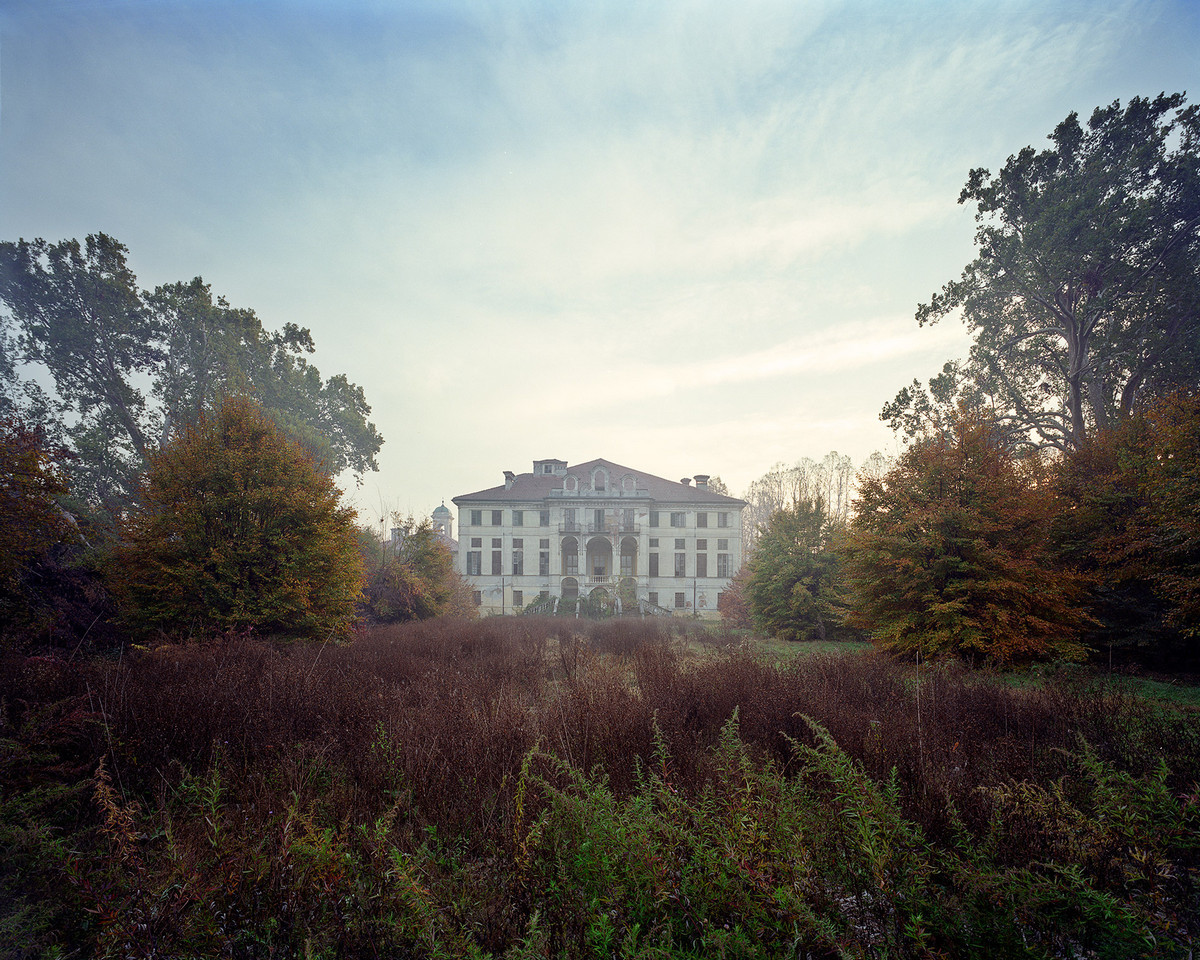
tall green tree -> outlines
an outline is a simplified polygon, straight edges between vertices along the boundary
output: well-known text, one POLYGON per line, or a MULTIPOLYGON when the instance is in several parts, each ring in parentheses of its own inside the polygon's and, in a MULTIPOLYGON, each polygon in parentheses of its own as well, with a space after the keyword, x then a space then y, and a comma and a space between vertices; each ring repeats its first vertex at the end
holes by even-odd
POLYGON ((925 389, 916 381, 883 410, 882 418, 915 434, 931 412, 951 413, 964 396, 976 409, 985 410, 1013 442, 1070 450, 1133 411, 1147 396, 1163 396, 1178 385, 1200 380, 1200 113, 1178 93, 1097 108, 1084 127, 1074 112, 1053 130, 1049 149, 1022 148, 995 177, 982 168, 972 170, 958 201, 977 204, 977 255, 960 276, 918 308, 917 321, 923 325, 960 313, 975 339, 966 368, 948 368, 925 389))
POLYGON ((818 499, 797 499, 771 516, 756 544, 748 564, 748 574, 744 583, 744 593, 755 625, 758 629, 785 640, 826 639, 829 631, 840 619, 838 583, 839 561, 828 545, 833 531, 823 501, 818 499))
POLYGON ((959 656, 1006 663, 1059 658, 1080 659, 1087 653, 1079 637, 1089 621, 1083 610, 1085 577, 1056 567, 1048 536, 1057 507, 1052 487, 1037 458, 1015 459, 994 424, 966 414, 942 431, 934 431, 909 446, 891 471, 881 477, 863 478, 843 553, 851 596, 850 624, 877 638, 887 650, 922 656, 959 656))
POLYGON ((230 394, 251 392, 277 422, 305 444, 330 473, 374 469, 382 439, 367 418, 371 410, 361 389, 341 375, 325 379, 306 357, 315 351, 310 331, 288 323, 278 332, 266 332, 252 310, 233 308, 199 278, 143 292, 127 262, 127 248, 109 236, 98 234, 52 244, 41 240, 0 243, 0 317, 0 395, 37 402, 36 387, 18 377, 21 365, 38 364, 48 372, 54 384, 53 396, 43 405, 75 453, 72 468, 74 486, 92 502, 119 502, 132 494, 149 454, 171 440, 183 426, 230 394))
POLYGON ((130 628, 141 635, 186 638, 237 628, 290 637, 324 638, 345 635, 353 621, 363 575, 352 510, 340 505, 340 492, 303 447, 285 434, 254 400, 234 396, 183 428, 161 451, 152 452, 137 500, 123 515, 111 578, 130 628))

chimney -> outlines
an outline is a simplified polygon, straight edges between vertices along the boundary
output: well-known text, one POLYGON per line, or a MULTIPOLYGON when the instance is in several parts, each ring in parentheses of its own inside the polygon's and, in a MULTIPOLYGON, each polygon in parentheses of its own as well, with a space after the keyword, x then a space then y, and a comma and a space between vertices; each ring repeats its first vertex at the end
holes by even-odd
POLYGON ((513 471, 509 470, 504 470, 505 485, 505 489, 511 489, 515 481, 515 475, 513 471))
POLYGON ((679 481, 685 486, 690 486, 691 482, 691 477, 684 477, 679 481))
POLYGON ((706 490, 708 489, 708 482, 710 478, 710 475, 698 474, 694 477, 697 489, 706 490))

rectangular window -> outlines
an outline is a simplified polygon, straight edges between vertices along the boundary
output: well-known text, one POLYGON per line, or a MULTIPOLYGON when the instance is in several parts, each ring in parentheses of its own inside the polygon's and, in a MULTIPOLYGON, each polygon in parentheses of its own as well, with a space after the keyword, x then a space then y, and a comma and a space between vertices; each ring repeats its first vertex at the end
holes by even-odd
POLYGON ((659 555, 655 553, 648 554, 649 576, 653 578, 659 576, 659 555))
POLYGON ((679 578, 686 577, 686 553, 675 553, 675 571, 674 575, 679 578))
POLYGON ((523 576, 523 550, 519 549, 514 549, 512 553, 512 576, 523 576))
POLYGON ((594 509, 594 523, 597 529, 603 528, 605 524, 605 511, 602 509, 594 509))
POLYGON ((699 528, 707 528, 708 524, 708 512, 698 512, 696 516, 696 526, 699 528))
POLYGON ((475 526, 482 525, 482 509, 474 509, 470 511, 470 523, 475 526))
POLYGON ((512 597, 512 601, 514 608, 523 606, 523 590, 513 590, 512 597))
POLYGON ((621 525, 623 530, 633 530, 635 525, 634 516, 634 512, 633 508, 624 508, 622 511, 621 525))
POLYGON ((685 538, 674 538, 674 549, 677 551, 681 551, 685 549, 686 542, 685 538))
POLYGON ((503 525, 503 510, 491 510, 491 525, 495 526, 499 526, 503 525))
POLYGON ((481 563, 482 551, 476 550, 467 552, 467 564, 466 573, 470 576, 477 576, 481 574, 481 563))
POLYGON ((477 537, 471 539, 471 547, 477 549, 482 547, 482 538, 477 537))
POLYGON ((686 514, 683 512, 672 512, 670 516, 670 525, 673 527, 686 527, 686 514))
POLYGON ((491 575, 502 575, 502 550, 492 550, 491 569, 491 575))
POLYGON ((514 538, 512 542, 513 549, 523 549, 523 538, 514 538))
POLYGON ((650 604, 657 606, 659 602, 659 595, 657 591, 650 591, 648 595, 648 600, 650 604))
POLYGON ((571 531, 577 530, 576 513, 576 508, 564 508, 564 530, 571 531))
POLYGON ((513 526, 523 526, 523 510, 512 510, 512 522, 513 526))
POLYGON ((491 545, 493 549, 500 549, 502 546, 502 538, 498 537, 491 538, 491 545))
POLYGON ((729 554, 719 553, 717 556, 717 576, 721 578, 728 578, 732 576, 731 571, 730 558, 729 554))
POLYGON ((649 527, 655 528, 659 526, 659 511, 649 511, 649 527))
POLYGON ((621 554, 620 559, 620 572, 622 576, 633 576, 633 565, 634 557, 630 554, 621 554))
POLYGON ((578 553, 572 552, 565 555, 565 560, 566 574, 570 576, 577 576, 579 571, 578 553))
POLYGON ((550 542, 549 538, 540 538, 539 541, 539 549, 545 550, 549 550, 550 546, 550 542))
POLYGON ((674 605, 676 609, 684 609, 686 605, 685 593, 681 592, 676 592, 674 596, 674 605))
POLYGON ((550 554, 548 550, 541 550, 539 553, 539 576, 545 577, 550 575, 550 554))
POLYGON ((720 551, 728 551, 729 547, 728 545, 729 543, 728 539, 717 539, 717 549, 720 551))
POLYGON ((473 591, 472 595, 474 606, 481 606, 482 600, 482 596, 481 591, 473 591))
POLYGON ((544 527, 548 527, 550 524, 550 513, 549 509, 539 510, 539 526, 544 527))
POLYGON ((728 518, 729 516, 727 512, 720 512, 717 514, 718 520, 717 526, 720 528, 725 528, 729 526, 728 518))
POLYGON ((707 539, 698 539, 696 542, 696 547, 697 551, 707 551, 707 539))
POLYGON ((707 554, 698 554, 696 558, 696 578, 703 578, 707 577, 707 554))
POLYGON ((657 548, 659 545, 659 538, 649 538, 649 547, 653 548, 657 548))

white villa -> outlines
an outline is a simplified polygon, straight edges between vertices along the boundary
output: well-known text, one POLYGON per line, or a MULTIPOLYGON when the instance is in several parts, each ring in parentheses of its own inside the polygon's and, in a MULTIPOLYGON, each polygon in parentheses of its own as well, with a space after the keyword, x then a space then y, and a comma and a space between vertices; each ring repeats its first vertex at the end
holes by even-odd
POLYGON ((743 500, 711 492, 706 474, 674 482, 601 459, 575 465, 559 460, 536 460, 531 473, 504 472, 504 485, 452 498, 459 510, 457 567, 472 585, 481 613, 514 613, 537 601, 544 609, 583 597, 622 598, 626 607, 633 601, 645 612, 717 615, 717 597, 741 566, 743 500))

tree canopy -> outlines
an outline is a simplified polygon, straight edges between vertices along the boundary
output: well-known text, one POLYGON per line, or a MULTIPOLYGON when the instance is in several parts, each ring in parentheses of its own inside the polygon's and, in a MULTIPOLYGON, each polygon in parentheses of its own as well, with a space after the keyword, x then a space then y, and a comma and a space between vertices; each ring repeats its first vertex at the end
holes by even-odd
POLYGON ((924 656, 954 655, 1007 663, 1056 658, 1079 659, 1086 653, 1079 636, 1089 620, 1083 610, 1085 578, 1055 566, 1049 544, 1050 526, 1056 511, 1053 489, 1036 458, 1015 459, 995 426, 972 415, 963 415, 944 431, 931 432, 909 446, 891 471, 881 477, 864 478, 843 555, 852 596, 850 624, 869 633, 893 651, 924 656))
POLYGON ((244 396, 225 399, 213 413, 204 413, 177 432, 161 451, 153 451, 136 501, 121 517, 121 538, 113 568, 113 582, 131 629, 144 635, 188 636, 243 629, 292 637, 324 638, 344 634, 351 624, 362 581, 362 564, 355 535, 354 510, 339 506, 339 491, 301 445, 287 436, 256 402, 244 396))
POLYGON ((54 604, 47 588, 56 580, 49 572, 54 566, 54 555, 64 547, 79 544, 79 533, 58 503, 67 491, 67 484, 48 447, 41 431, 10 417, 0 419, 0 528, 5 532, 0 539, 0 640, 20 639, 20 634, 41 633, 54 624, 54 604))
POLYGON ((315 350, 310 331, 290 323, 277 332, 266 332, 252 310, 233 308, 200 278, 142 291, 127 261, 127 249, 112 237, 98 234, 51 244, 41 239, 0 243, 0 394, 0 408, 42 410, 73 449, 72 478, 76 491, 94 502, 121 500, 132 494, 149 454, 174 438, 185 425, 233 393, 251 393, 278 424, 307 446, 328 473, 373 471, 382 439, 371 422, 364 392, 341 374, 325 379, 306 357, 315 350), (49 398, 19 372, 27 363, 46 370, 55 387, 49 398))
POLYGON ((784 640, 826 639, 829 629, 840 619, 838 589, 839 561, 828 545, 833 529, 823 501, 816 499, 798 499, 774 513, 765 526, 750 558, 744 586, 745 595, 755 627, 784 640))
POLYGON ((916 312, 921 325, 960 313, 975 339, 966 366, 949 365, 926 389, 916 380, 883 409, 882 418, 914 435, 933 410, 948 415, 964 399, 989 415, 1011 442, 1069 450, 1131 412, 1147 399, 1200 379, 1200 113, 1178 93, 1097 107, 1084 127, 1073 112, 1051 133, 1049 149, 1022 148, 995 177, 986 168, 973 169, 958 201, 977 204, 977 257, 916 312))

